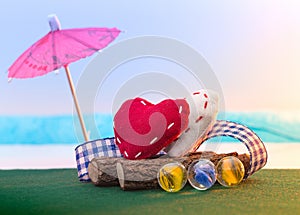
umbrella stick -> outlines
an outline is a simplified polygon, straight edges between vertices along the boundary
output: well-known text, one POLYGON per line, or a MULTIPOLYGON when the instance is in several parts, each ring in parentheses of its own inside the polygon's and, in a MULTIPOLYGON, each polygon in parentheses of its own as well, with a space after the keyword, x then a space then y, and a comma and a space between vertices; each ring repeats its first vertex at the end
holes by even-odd
POLYGON ((89 141, 89 138, 86 129, 85 125, 81 112, 77 97, 76 93, 72 79, 69 68, 68 66, 64 66, 65 70, 68 80, 71 91, 75 105, 76 109, 79 119, 81 127, 85 141, 89 141))

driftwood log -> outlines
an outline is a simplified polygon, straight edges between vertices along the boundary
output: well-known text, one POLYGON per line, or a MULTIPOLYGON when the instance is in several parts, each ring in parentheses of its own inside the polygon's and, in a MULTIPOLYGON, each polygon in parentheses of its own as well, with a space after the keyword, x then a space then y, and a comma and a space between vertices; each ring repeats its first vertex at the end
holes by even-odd
POLYGON ((237 152, 218 154, 208 151, 203 152, 199 152, 191 153, 184 157, 176 158, 170 158, 163 156, 153 159, 133 160, 129 160, 122 158, 109 158, 105 157, 99 158, 94 158, 90 163, 88 169, 89 176, 93 184, 97 186, 114 186, 119 185, 124 190, 129 190, 152 189, 159 188, 157 178, 157 174, 160 168, 165 164, 172 162, 179 162, 183 164, 186 168, 194 161, 200 159, 208 159, 216 165, 220 159, 229 156, 234 156, 239 158, 243 162, 246 173, 249 169, 250 165, 250 158, 248 154, 238 154, 237 152))
POLYGON ((89 164, 88 169, 88 173, 91 180, 94 185, 98 186, 117 186, 119 185, 116 168, 116 165, 119 160, 124 158, 116 158, 100 157, 98 158, 93 158, 89 164))

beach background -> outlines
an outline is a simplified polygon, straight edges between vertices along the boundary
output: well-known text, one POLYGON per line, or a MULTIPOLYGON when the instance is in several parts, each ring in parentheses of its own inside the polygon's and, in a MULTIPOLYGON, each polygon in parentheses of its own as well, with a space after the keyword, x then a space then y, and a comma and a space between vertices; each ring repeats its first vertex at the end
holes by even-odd
MULTIPOLYGON (((58 15, 63 28, 88 27, 94 26, 109 27, 117 27, 123 31, 114 43, 131 38, 146 35, 155 35, 173 38, 189 45, 199 52, 211 66, 221 85, 225 102, 225 114, 218 117, 246 125, 256 132, 265 143, 269 154, 269 160, 266 168, 300 168, 300 160, 298 156, 300 149, 300 72, 300 27, 300 3, 296 1, 228 1, 224 2, 214 1, 161 1, 157 0, 147 1, 128 0, 124 1, 94 1, 88 0, 83 2, 65 1, 44 1, 40 2, 29 0, 24 2, 13 0, 0 2, 0 23, 3 30, 1 35, 0 50, 0 169, 15 169, 76 168, 74 148, 83 142, 75 127, 76 117, 73 113, 73 103, 65 75, 62 70, 58 75, 53 73, 37 78, 7 82, 7 69, 24 50, 49 31, 47 16, 53 13, 58 15)), ((141 59, 118 68, 108 80, 112 83, 118 83, 142 72, 159 71, 169 75, 178 74, 175 78, 184 81, 186 86, 191 82, 184 72, 179 74, 175 70, 180 68, 165 62, 141 59)), ((96 111, 94 117, 98 132, 91 131, 91 139, 95 139, 113 136, 111 107, 109 103, 119 86, 107 83, 99 92, 94 104, 96 111)), ((222 138, 217 140, 217 146, 211 143, 204 145, 200 149, 212 149, 220 151, 245 151, 244 145, 231 139, 222 138)), ((94 56, 72 63, 70 67, 75 83, 79 80, 82 72, 94 56)))

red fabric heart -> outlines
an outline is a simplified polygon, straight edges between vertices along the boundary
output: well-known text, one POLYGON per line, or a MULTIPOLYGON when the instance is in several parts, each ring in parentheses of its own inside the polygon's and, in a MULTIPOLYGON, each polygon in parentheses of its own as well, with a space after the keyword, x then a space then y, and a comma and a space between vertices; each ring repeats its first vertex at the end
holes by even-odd
POLYGON ((114 131, 117 144, 123 157, 129 159, 141 159, 148 158, 155 155, 174 140, 179 137, 182 132, 188 127, 188 118, 190 111, 189 106, 185 99, 177 99, 175 100, 167 99, 155 105, 142 98, 135 98, 124 102, 114 117, 114 131))

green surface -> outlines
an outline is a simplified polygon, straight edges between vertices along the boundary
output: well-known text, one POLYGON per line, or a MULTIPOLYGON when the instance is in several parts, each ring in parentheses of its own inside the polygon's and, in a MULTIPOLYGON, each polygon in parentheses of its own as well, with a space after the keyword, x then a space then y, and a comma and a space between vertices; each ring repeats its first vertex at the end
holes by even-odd
POLYGON ((197 191, 188 185, 182 190, 177 193, 168 193, 159 189, 155 190, 141 191, 123 191, 118 187, 96 187, 90 183, 82 183, 77 180, 77 173, 75 169, 59 169, 57 170, 4 170, 0 171, 0 214, 87 214, 189 214, 298 214, 300 210, 300 170, 262 170, 255 174, 238 186, 233 188, 226 188, 217 184, 207 191, 197 191))

